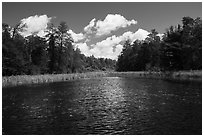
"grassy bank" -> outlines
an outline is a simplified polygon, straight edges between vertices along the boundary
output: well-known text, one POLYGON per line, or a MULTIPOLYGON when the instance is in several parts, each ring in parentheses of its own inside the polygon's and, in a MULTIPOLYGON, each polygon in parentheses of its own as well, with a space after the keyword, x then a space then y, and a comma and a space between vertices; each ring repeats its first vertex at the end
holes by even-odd
POLYGON ((185 71, 169 72, 147 72, 143 71, 137 72, 113 72, 109 73, 109 76, 126 77, 147 78, 161 79, 178 80, 185 80, 202 81, 202 71, 200 70, 198 71, 185 71))
POLYGON ((65 81, 80 79, 91 78, 103 77, 107 76, 107 73, 103 72, 89 72, 87 73, 82 73, 64 74, 55 74, 37 75, 27 75, 15 76, 3 77, 2 80, 2 87, 15 86, 25 84, 29 84, 46 83, 54 82, 65 81))
POLYGON ((202 81, 202 71, 179 71, 177 72, 92 72, 84 73, 64 74, 59 74, 35 75, 31 75, 33 76, 28 75, 16 76, 3 77, 2 80, 2 87, 15 86, 25 84, 32 84, 56 82, 62 81, 66 81, 80 79, 90 78, 107 77, 126 77, 145 78, 163 79, 176 80, 193 80, 202 81))

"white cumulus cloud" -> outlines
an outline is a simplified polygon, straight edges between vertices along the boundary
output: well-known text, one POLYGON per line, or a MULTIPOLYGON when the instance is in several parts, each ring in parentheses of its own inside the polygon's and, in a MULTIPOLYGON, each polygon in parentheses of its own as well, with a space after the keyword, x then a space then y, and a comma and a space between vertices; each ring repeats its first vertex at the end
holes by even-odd
POLYGON ((148 37, 149 32, 145 30, 141 29, 139 29, 135 32, 134 33, 129 31, 124 33, 120 36, 116 36, 114 35, 110 37, 106 38, 106 39, 96 43, 89 46, 85 43, 82 43, 78 44, 78 48, 82 51, 81 52, 87 56, 93 55, 98 58, 106 58, 117 59, 118 56, 121 52, 123 47, 122 42, 127 41, 125 40, 130 40, 130 42, 134 42, 136 40, 145 40, 146 37, 148 37))
POLYGON ((147 38, 149 34, 149 32, 145 30, 141 29, 139 29, 134 33, 130 31, 126 32, 121 36, 124 40, 128 40, 129 38, 130 42, 134 42, 136 40, 145 40, 145 38, 147 38))
POLYGON ((111 32, 116 30, 120 28, 124 28, 131 25, 136 24, 137 24, 137 21, 133 20, 128 20, 124 17, 122 15, 116 14, 108 14, 105 18, 104 20, 97 20, 97 22, 95 18, 91 20, 89 24, 84 28, 84 31, 89 34, 92 33, 96 33, 97 36, 106 35, 111 33, 111 32))
POLYGON ((74 32, 70 29, 68 32, 70 34, 71 34, 72 39, 73 37, 74 42, 77 42, 84 39, 85 37, 83 33, 78 33, 78 34, 74 32))
POLYGON ((92 54, 91 55, 90 49, 87 45, 86 43, 78 43, 76 44, 75 44, 77 48, 79 48, 81 52, 82 53, 86 56, 91 56, 92 54))
POLYGON ((97 19, 93 18, 95 19, 92 19, 89 23, 84 29, 85 32, 89 34, 92 33, 92 30, 95 24, 95 20, 97 19))
POLYGON ((118 14, 112 15, 114 14, 108 14, 104 20, 102 22, 101 20, 97 21, 96 26, 97 31, 96 35, 100 35, 98 36, 108 34, 112 31, 117 30, 119 28, 124 28, 131 25, 132 24, 136 24, 138 23, 134 20, 129 21, 122 16, 118 14))
POLYGON ((23 31, 22 29, 21 35, 25 36, 24 37, 28 36, 32 34, 37 34, 39 36, 44 36, 45 34, 44 30, 45 31, 47 27, 47 25, 51 20, 53 18, 46 16, 48 15, 40 15, 42 16, 34 15, 36 16, 31 16, 27 18, 22 19, 20 25, 20 27, 23 26, 23 31))

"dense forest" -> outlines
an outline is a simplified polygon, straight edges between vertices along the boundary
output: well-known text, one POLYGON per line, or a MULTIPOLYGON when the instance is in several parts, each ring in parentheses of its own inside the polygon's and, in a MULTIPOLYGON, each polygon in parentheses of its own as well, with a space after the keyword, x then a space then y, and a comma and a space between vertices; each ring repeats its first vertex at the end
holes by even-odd
POLYGON ((66 22, 61 22, 58 28, 51 24, 48 29, 48 34, 43 38, 36 35, 35 33, 25 38, 22 36, 20 34, 22 27, 19 25, 15 25, 17 26, 13 28, 3 22, 2 27, 2 66, 3 76, 18 75, 25 75, 46 74, 52 74, 71 73, 78 72, 101 71, 107 71, 114 70, 116 62, 115 60, 100 58, 95 58, 94 56, 86 57, 83 53, 82 55, 78 48, 74 48, 73 42, 74 42, 70 34, 66 32, 69 30, 66 22))
POLYGON ((157 35, 158 33, 154 28, 144 41, 136 41, 132 43, 126 41, 124 45, 121 53, 118 58, 116 66, 116 71, 167 71, 190 70, 202 70, 202 20, 199 18, 194 19, 189 17, 183 17, 182 21, 182 25, 179 25, 174 27, 172 26, 167 29, 162 39, 157 35))
POLYGON ((67 33, 68 29, 66 22, 61 22, 59 26, 49 25, 47 35, 43 38, 38 36, 34 33, 27 37, 23 37, 20 33, 22 29, 22 26, 18 25, 12 28, 8 24, 2 23, 2 71, 3 76, 18 75, 52 74, 83 72, 96 71, 108 71, 112 70, 121 71, 159 71, 196 70, 202 70, 202 20, 199 18, 193 19, 189 17, 185 17, 181 20, 183 24, 175 27, 172 26, 167 30, 162 39, 157 35, 158 33, 154 28, 144 41, 135 40, 132 44, 129 40, 125 42, 121 53, 118 57, 117 63, 115 60, 100 58, 96 58, 93 56, 87 57, 81 53, 79 49, 74 47, 71 35, 67 33))

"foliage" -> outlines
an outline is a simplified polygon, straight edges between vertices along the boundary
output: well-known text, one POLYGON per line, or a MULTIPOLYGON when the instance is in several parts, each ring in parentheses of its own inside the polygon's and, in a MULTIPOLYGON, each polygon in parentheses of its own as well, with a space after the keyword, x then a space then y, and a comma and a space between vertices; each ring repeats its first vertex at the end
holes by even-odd
POLYGON ((3 22, 2 27, 2 66, 3 76, 18 75, 49 74, 62 74, 79 72, 102 71, 110 71, 115 69, 118 71, 161 71, 190 70, 202 70, 202 20, 199 18, 193 19, 189 17, 183 17, 182 24, 175 27, 172 26, 167 30, 162 39, 158 35, 158 33, 154 28, 144 41, 139 41, 137 40, 131 43, 128 41, 125 42, 121 53, 118 57, 117 63, 115 60, 100 58, 96 58, 93 56, 87 57, 83 54, 81 54, 80 50, 74 47, 73 42, 74 42, 71 36, 68 32, 69 28, 66 22, 61 22, 59 26, 55 27, 53 24, 49 24, 46 38, 38 37, 35 33, 30 36, 24 38, 20 34, 22 27, 18 24, 13 28, 3 22))
POLYGON ((130 45, 129 40, 125 43, 122 51, 118 58, 116 69, 118 71, 149 71, 149 70, 153 71, 170 70, 170 71, 175 70, 202 70, 202 22, 200 18, 193 19, 189 17, 184 17, 182 21, 184 26, 179 25, 176 27, 171 26, 164 35, 162 41, 157 34, 158 34, 154 28, 144 41, 136 41, 130 45))
POLYGON ((80 72, 95 71, 110 70, 114 69, 116 61, 109 59, 104 59, 102 58, 98 59, 93 56, 91 57, 87 57, 81 53, 79 49, 75 49, 73 45, 72 46, 73 40, 71 36, 68 32, 67 34, 68 28, 66 22, 61 22, 59 26, 55 27, 54 25, 50 24, 45 38, 38 37, 35 33, 25 38, 20 35, 21 28, 17 24, 15 28, 11 28, 8 24, 2 23, 2 64, 3 76, 17 75, 52 74, 56 73, 61 74, 80 72))

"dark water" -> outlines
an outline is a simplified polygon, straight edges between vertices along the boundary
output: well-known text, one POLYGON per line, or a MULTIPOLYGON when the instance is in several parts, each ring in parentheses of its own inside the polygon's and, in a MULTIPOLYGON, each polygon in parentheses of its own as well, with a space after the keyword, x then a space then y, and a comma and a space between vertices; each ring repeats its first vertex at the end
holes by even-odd
POLYGON ((47 84, 23 86, 8 88, 4 88, 2 94, 3 104, 2 113, 3 111, 2 122, 3 134, 72 134, 202 134, 202 84, 195 82, 184 82, 182 83, 148 79, 136 79, 126 78, 110 77, 108 78, 104 78, 80 80, 65 82, 47 84))

